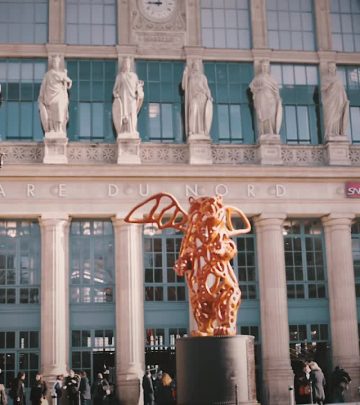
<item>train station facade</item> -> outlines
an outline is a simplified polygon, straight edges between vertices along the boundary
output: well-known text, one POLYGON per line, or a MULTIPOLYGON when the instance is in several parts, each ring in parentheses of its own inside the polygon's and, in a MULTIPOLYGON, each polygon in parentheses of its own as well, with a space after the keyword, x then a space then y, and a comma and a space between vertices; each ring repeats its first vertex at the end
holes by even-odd
POLYGON ((179 252, 182 234, 170 228, 162 232, 153 227, 124 223, 124 217, 137 204, 157 192, 171 192, 186 209, 189 196, 222 195, 225 203, 239 208, 251 219, 252 232, 235 238, 238 252, 232 263, 243 295, 238 317, 238 333, 255 335, 258 401, 265 405, 276 405, 288 402, 288 386, 293 384, 294 369, 301 361, 316 360, 327 375, 338 363, 353 376, 347 399, 359 401, 360 369, 359 345, 360 297, 360 0, 166 0, 155 2, 128 0, 0 0, 0 208, 0 364, 6 385, 20 369, 28 374, 27 385, 39 369, 49 379, 70 369, 87 371, 91 378, 106 365, 125 403, 135 404, 146 364, 175 373, 175 338, 189 334, 194 327, 185 282, 172 271, 179 252), (56 140, 45 137, 38 109, 39 90, 50 59, 57 54, 71 81, 66 138, 56 140), (139 79, 143 81, 144 99, 138 117, 138 138, 117 136, 112 119, 113 86, 123 57, 130 57, 139 79), (194 60, 201 60, 213 100, 213 118, 209 138, 192 138, 187 135, 184 108, 185 95, 181 85, 185 65, 194 60), (283 113, 280 133, 260 137, 250 85, 263 61, 269 62, 271 75, 279 85, 283 113), (331 63, 335 65, 349 101, 347 134, 327 138, 321 87, 331 63))

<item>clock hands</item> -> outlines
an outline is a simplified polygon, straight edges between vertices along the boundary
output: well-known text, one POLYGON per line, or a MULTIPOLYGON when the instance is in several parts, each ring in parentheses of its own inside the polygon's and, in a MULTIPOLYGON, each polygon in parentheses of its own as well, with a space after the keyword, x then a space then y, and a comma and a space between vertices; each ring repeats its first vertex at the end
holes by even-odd
POLYGON ((164 3, 161 1, 147 1, 147 4, 151 4, 160 6, 161 5, 164 3))

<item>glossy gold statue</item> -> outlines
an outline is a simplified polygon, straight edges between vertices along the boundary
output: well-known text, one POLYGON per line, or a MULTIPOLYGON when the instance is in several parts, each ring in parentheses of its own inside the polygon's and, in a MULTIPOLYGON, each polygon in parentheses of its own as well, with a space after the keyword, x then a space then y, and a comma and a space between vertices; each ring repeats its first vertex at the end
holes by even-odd
POLYGON ((195 336, 228 335, 235 335, 237 314, 240 303, 241 294, 236 277, 230 264, 230 260, 234 257, 237 251, 236 246, 230 237, 249 232, 251 227, 248 219, 242 211, 236 208, 223 206, 222 196, 210 197, 189 198, 190 207, 188 214, 183 210, 177 201, 171 194, 159 193, 149 198, 137 206, 126 216, 125 221, 132 223, 155 223, 159 229, 174 228, 185 233, 181 246, 179 257, 175 265, 174 269, 178 275, 185 276, 188 284, 191 304, 194 317, 198 326, 198 330, 191 333, 195 336), (246 227, 234 230, 231 219, 232 212, 238 214, 246 227), (141 219, 132 216, 144 211, 145 207, 145 213, 141 219))

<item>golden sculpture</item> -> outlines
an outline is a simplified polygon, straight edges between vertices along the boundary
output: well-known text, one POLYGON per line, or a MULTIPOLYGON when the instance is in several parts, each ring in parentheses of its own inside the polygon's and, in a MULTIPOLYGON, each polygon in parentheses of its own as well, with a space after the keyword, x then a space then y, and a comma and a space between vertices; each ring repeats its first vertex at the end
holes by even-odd
POLYGON ((198 330, 191 332, 193 336, 236 335, 236 326, 237 312, 240 304, 241 294, 235 274, 230 264, 230 260, 235 256, 237 249, 235 243, 230 237, 249 232, 251 228, 250 222, 243 212, 237 208, 223 206, 222 196, 210 197, 189 198, 190 207, 188 214, 183 210, 176 199, 169 193, 160 193, 150 197, 132 209, 124 221, 131 223, 154 223, 159 229, 174 228, 185 233, 181 246, 179 256, 174 268, 177 274, 186 278, 188 286, 193 314, 198 326, 198 330), (233 213, 238 214, 246 227, 234 230, 231 218, 233 213), (145 213, 142 218, 136 218, 132 215, 141 214, 145 207, 145 213))

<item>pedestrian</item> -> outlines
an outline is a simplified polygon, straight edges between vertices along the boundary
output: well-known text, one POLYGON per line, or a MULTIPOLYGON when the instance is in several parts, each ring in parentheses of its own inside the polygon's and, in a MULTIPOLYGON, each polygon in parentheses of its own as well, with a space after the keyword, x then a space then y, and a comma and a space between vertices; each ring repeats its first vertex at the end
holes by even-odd
POLYGON ((307 404, 311 403, 311 395, 310 372, 310 366, 306 363, 302 363, 302 367, 296 373, 294 377, 294 382, 295 396, 296 404, 307 404))
POLYGON ((103 405, 106 400, 107 396, 110 395, 110 388, 109 384, 105 378, 104 380, 102 373, 98 373, 96 379, 93 384, 91 388, 91 395, 92 393, 93 401, 94 405, 103 405))
POLYGON ((174 397, 173 399, 172 384, 172 380, 169 374, 165 373, 163 373, 162 377, 161 382, 158 388, 156 401, 156 405, 171 405, 175 404, 174 397))
POLYGON ((91 396, 91 390, 88 378, 87 379, 87 374, 85 371, 81 371, 80 374, 80 383, 79 387, 80 399, 80 404, 83 405, 88 405, 90 404, 91 396))
POLYGON ((0 405, 7 405, 7 397, 5 388, 3 378, 3 374, 1 368, 0 370, 0 405))
POLYGON ((64 389, 66 389, 66 397, 68 400, 68 405, 79 405, 79 390, 80 376, 76 374, 73 370, 70 370, 69 375, 65 377, 64 385, 64 389))
POLYGON ((313 361, 309 363, 309 366, 311 370, 310 375, 310 379, 312 388, 313 402, 319 405, 323 405, 325 400, 325 393, 324 389, 325 385, 326 384, 324 375, 321 369, 316 362, 313 361))
POLYGON ((350 376, 344 369, 339 366, 336 366, 333 372, 331 377, 332 397, 332 402, 335 403, 344 403, 345 401, 344 395, 351 381, 351 377, 350 376))
POLYGON ((56 405, 60 405, 60 403, 62 395, 63 379, 63 375, 57 375, 56 380, 53 386, 51 395, 53 399, 54 404, 56 405))
POLYGON ((26 376, 25 372, 19 371, 17 376, 12 383, 12 386, 10 391, 10 395, 14 402, 14 405, 25 405, 26 402, 25 397, 25 389, 24 382, 26 378, 26 376))
POLYGON ((159 387, 160 387, 163 373, 161 369, 159 370, 155 369, 155 372, 153 376, 152 377, 153 386, 154 390, 155 402, 157 405, 157 394, 159 387))
POLYGON ((144 399, 144 405, 154 405, 155 398, 154 391, 153 383, 151 373, 152 372, 148 369, 145 373, 142 380, 142 384, 144 399))
POLYGON ((32 405, 40 405, 43 399, 45 399, 48 391, 47 385, 42 375, 38 372, 35 377, 35 381, 31 388, 30 394, 30 398, 32 405))

